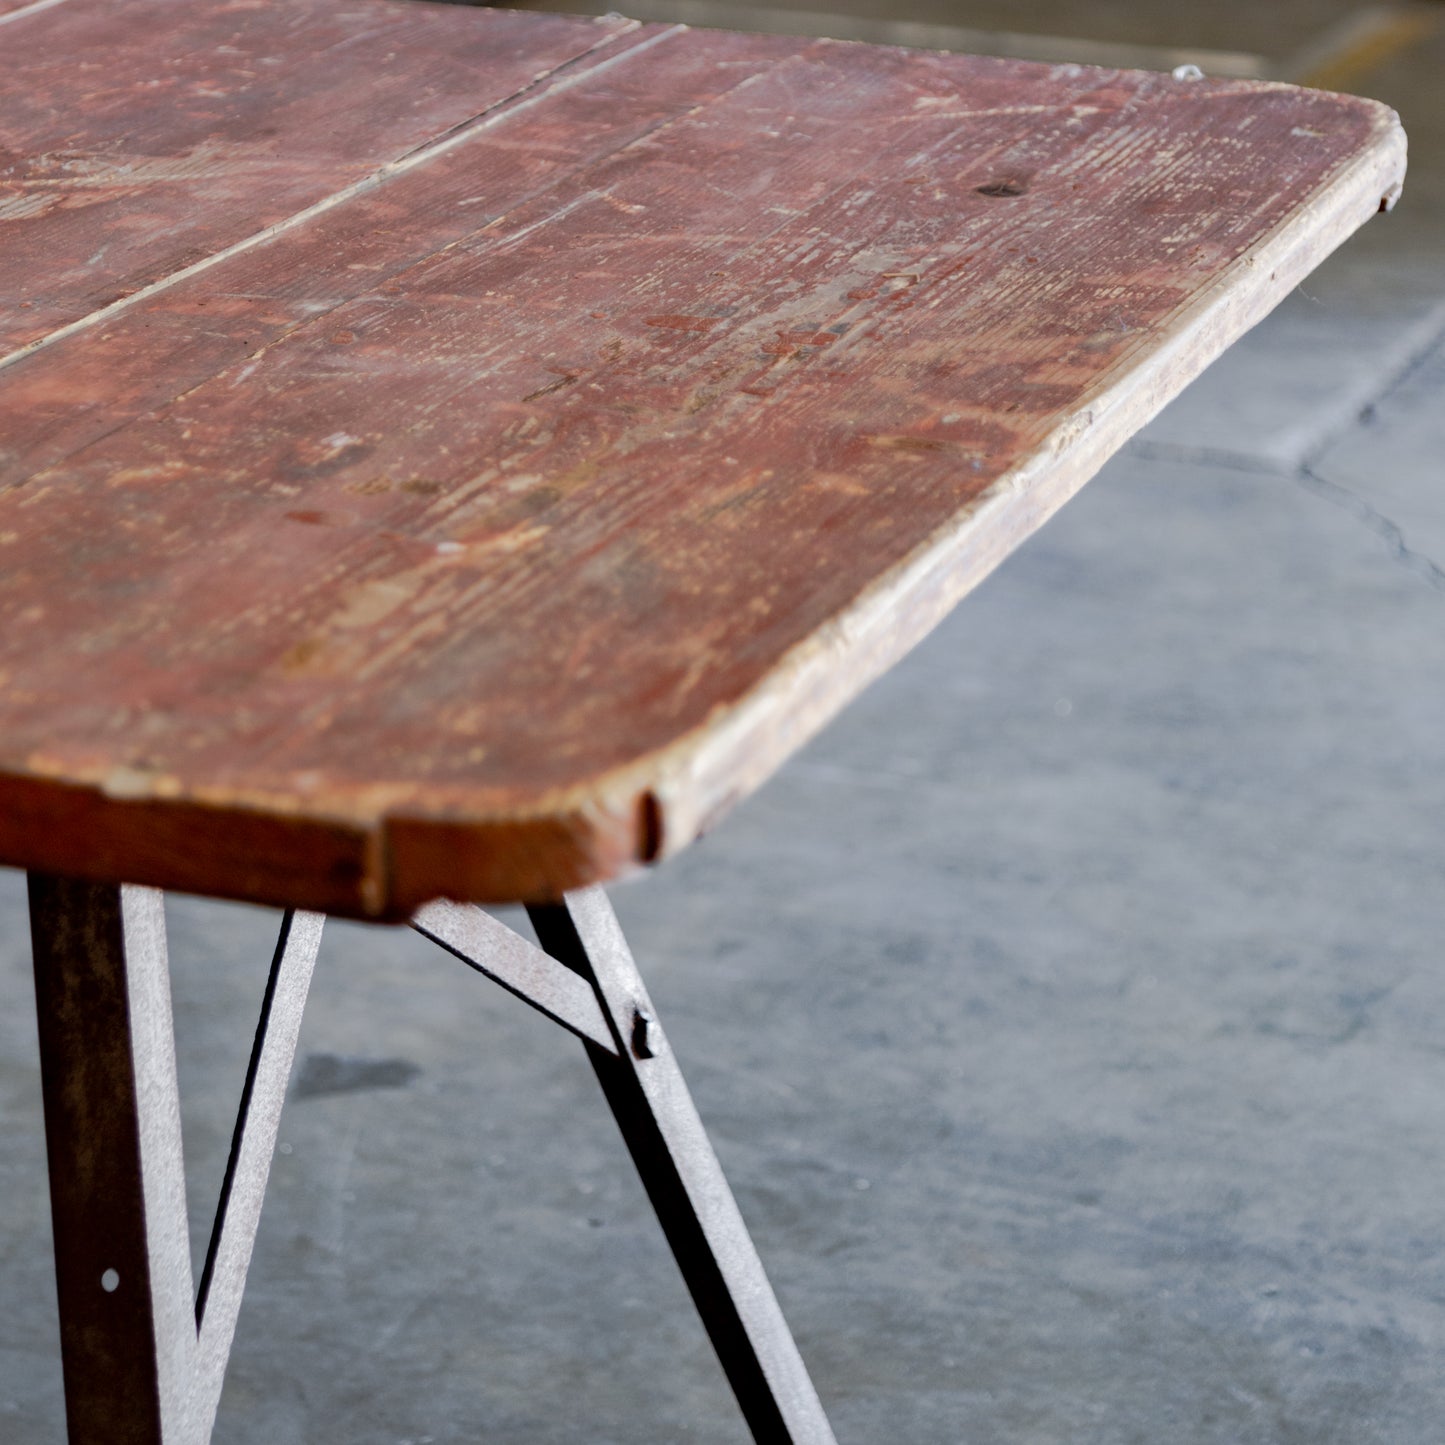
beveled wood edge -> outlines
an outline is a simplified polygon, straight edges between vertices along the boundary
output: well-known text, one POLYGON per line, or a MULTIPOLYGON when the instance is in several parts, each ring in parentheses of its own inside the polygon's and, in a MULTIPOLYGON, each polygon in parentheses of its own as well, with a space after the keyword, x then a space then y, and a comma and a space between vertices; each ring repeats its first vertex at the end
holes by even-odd
POLYGON ((970 508, 945 524, 831 622, 786 655, 757 689, 728 711, 655 756, 649 778, 662 818, 661 859, 669 856, 702 832, 824 726, 842 707, 927 635, 959 601, 1090 480, 1121 446, 1225 350, 1269 313, 1331 253, 1376 213, 1392 208, 1402 189, 1407 141, 1397 113, 1382 104, 1349 98, 1375 110, 1376 140, 1319 186, 1313 196, 1181 309, 1141 361, 1101 380, 1057 425, 1048 440, 1023 464, 1002 475, 970 508))
POLYGON ((1349 98, 1375 113, 1375 140, 1318 187, 1314 195, 1179 311, 1143 360, 1104 379, 1065 417, 1028 461, 1002 476, 973 506, 938 530, 827 625, 784 656, 762 683, 736 704, 626 772, 633 797, 647 789, 658 814, 657 859, 669 857, 690 843, 757 787, 867 686, 927 635, 957 603, 1098 472, 1126 441, 1230 345, 1273 310, 1313 269, 1378 211, 1391 209, 1402 189, 1407 141, 1396 112, 1381 104, 1349 98))
POLYGON ((1397 114, 1381 104, 1349 98, 1375 112, 1375 142, 1340 167, 1312 196, 1184 307, 1142 360, 1105 378, 1068 414, 1027 462, 1003 475, 972 506, 935 532, 821 629, 789 651, 755 688, 670 744, 583 784, 541 795, 528 809, 487 813, 475 796, 431 793, 426 809, 400 804, 410 787, 359 789, 353 812, 331 816, 300 814, 295 797, 220 788, 191 798, 117 797, 99 787, 31 776, 0 776, 0 863, 80 877, 127 880, 182 891, 396 922, 437 896, 482 903, 552 900, 569 890, 625 876, 683 849, 762 783, 868 685, 927 635, 965 595, 1088 481, 1123 443, 1375 213, 1394 205, 1405 173, 1406 139, 1397 114))
POLYGON ((649 796, 623 799, 621 817, 607 812, 607 799, 593 806, 545 806, 526 815, 418 817, 359 806, 354 817, 299 813, 295 798, 211 789, 207 797, 116 798, 98 784, 0 774, 0 866, 96 881, 127 881, 169 890, 380 921, 405 922, 420 905, 440 896, 475 902, 552 901, 565 892, 626 873, 652 860, 651 842, 656 836, 655 805, 649 796))

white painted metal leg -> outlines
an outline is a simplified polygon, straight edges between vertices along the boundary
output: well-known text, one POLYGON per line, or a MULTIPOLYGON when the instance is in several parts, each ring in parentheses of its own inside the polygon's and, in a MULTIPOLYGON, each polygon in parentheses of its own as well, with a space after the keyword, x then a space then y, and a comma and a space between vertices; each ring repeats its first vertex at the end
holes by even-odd
POLYGON ((612 1030, 614 1047, 608 1051, 588 1043, 589 1057, 757 1445, 835 1445, 833 1432, 663 1031, 608 898, 599 886, 568 894, 560 904, 528 909, 544 949, 592 982, 612 1030))
POLYGON ((301 1009, 319 941, 320 920, 312 915, 287 915, 267 990, 199 1303, 193 1289, 162 895, 151 889, 31 875, 29 883, 69 1439, 72 1445, 204 1445, 210 1434, 256 1224, 301 1009))

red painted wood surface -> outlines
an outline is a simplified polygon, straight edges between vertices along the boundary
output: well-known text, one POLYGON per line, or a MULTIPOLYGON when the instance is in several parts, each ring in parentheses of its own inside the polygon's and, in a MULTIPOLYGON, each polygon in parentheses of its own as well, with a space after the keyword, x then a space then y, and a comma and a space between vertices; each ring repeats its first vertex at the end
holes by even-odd
POLYGON ((438 894, 486 899, 545 896, 673 852, 760 780, 1070 494, 1136 426, 1398 188, 1404 149, 1394 116, 1369 102, 1265 86, 371 0, 270 4, 67 1, 0 29, 29 78, 0 92, 0 276, 12 354, 0 364, 0 859, 16 864, 390 917, 438 894))
POLYGON ((0 28, 0 221, 43 220, 0 249, 0 355, 313 205, 537 82, 635 27, 618 19, 585 22, 499 10, 484 25, 448 6, 296 0, 190 4, 188 0, 67 1, 0 28), (39 249, 43 277, 32 274, 39 249))

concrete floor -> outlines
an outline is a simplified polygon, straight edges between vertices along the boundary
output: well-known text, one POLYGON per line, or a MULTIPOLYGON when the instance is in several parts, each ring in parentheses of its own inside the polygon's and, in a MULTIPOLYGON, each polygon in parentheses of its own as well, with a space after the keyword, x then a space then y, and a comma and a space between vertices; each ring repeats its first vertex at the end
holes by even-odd
MULTIPOLYGON (((1445 892, 1445 498, 1439 459, 1445 447, 1445 34, 1383 62, 1359 87, 1399 105, 1412 135, 1412 175, 1400 210, 1374 224, 1154 425, 924 644, 704 843, 614 899, 843 1445, 1439 1445, 1445 1413, 1445 892)), ((741 1445, 747 1437, 575 1043, 410 932, 329 924, 216 1439, 219 1445, 688 1442, 741 1445)), ((0 1441, 56 1445, 64 1433, 22 878, 0 873, 0 1441)), ((193 1216, 204 1219, 217 1186, 276 917, 259 910, 172 898, 170 914, 193 1216)))

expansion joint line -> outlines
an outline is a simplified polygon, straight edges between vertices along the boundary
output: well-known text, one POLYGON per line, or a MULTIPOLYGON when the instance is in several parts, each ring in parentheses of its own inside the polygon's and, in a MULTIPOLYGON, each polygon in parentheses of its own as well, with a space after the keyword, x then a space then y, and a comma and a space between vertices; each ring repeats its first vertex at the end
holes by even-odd
POLYGON ((1418 576, 1434 590, 1445 593, 1445 568, 1428 556, 1413 549, 1408 545, 1402 528, 1356 492, 1322 476, 1310 466, 1302 466, 1295 475, 1295 480, 1302 489, 1351 514, 1384 541, 1392 557, 1418 576))

